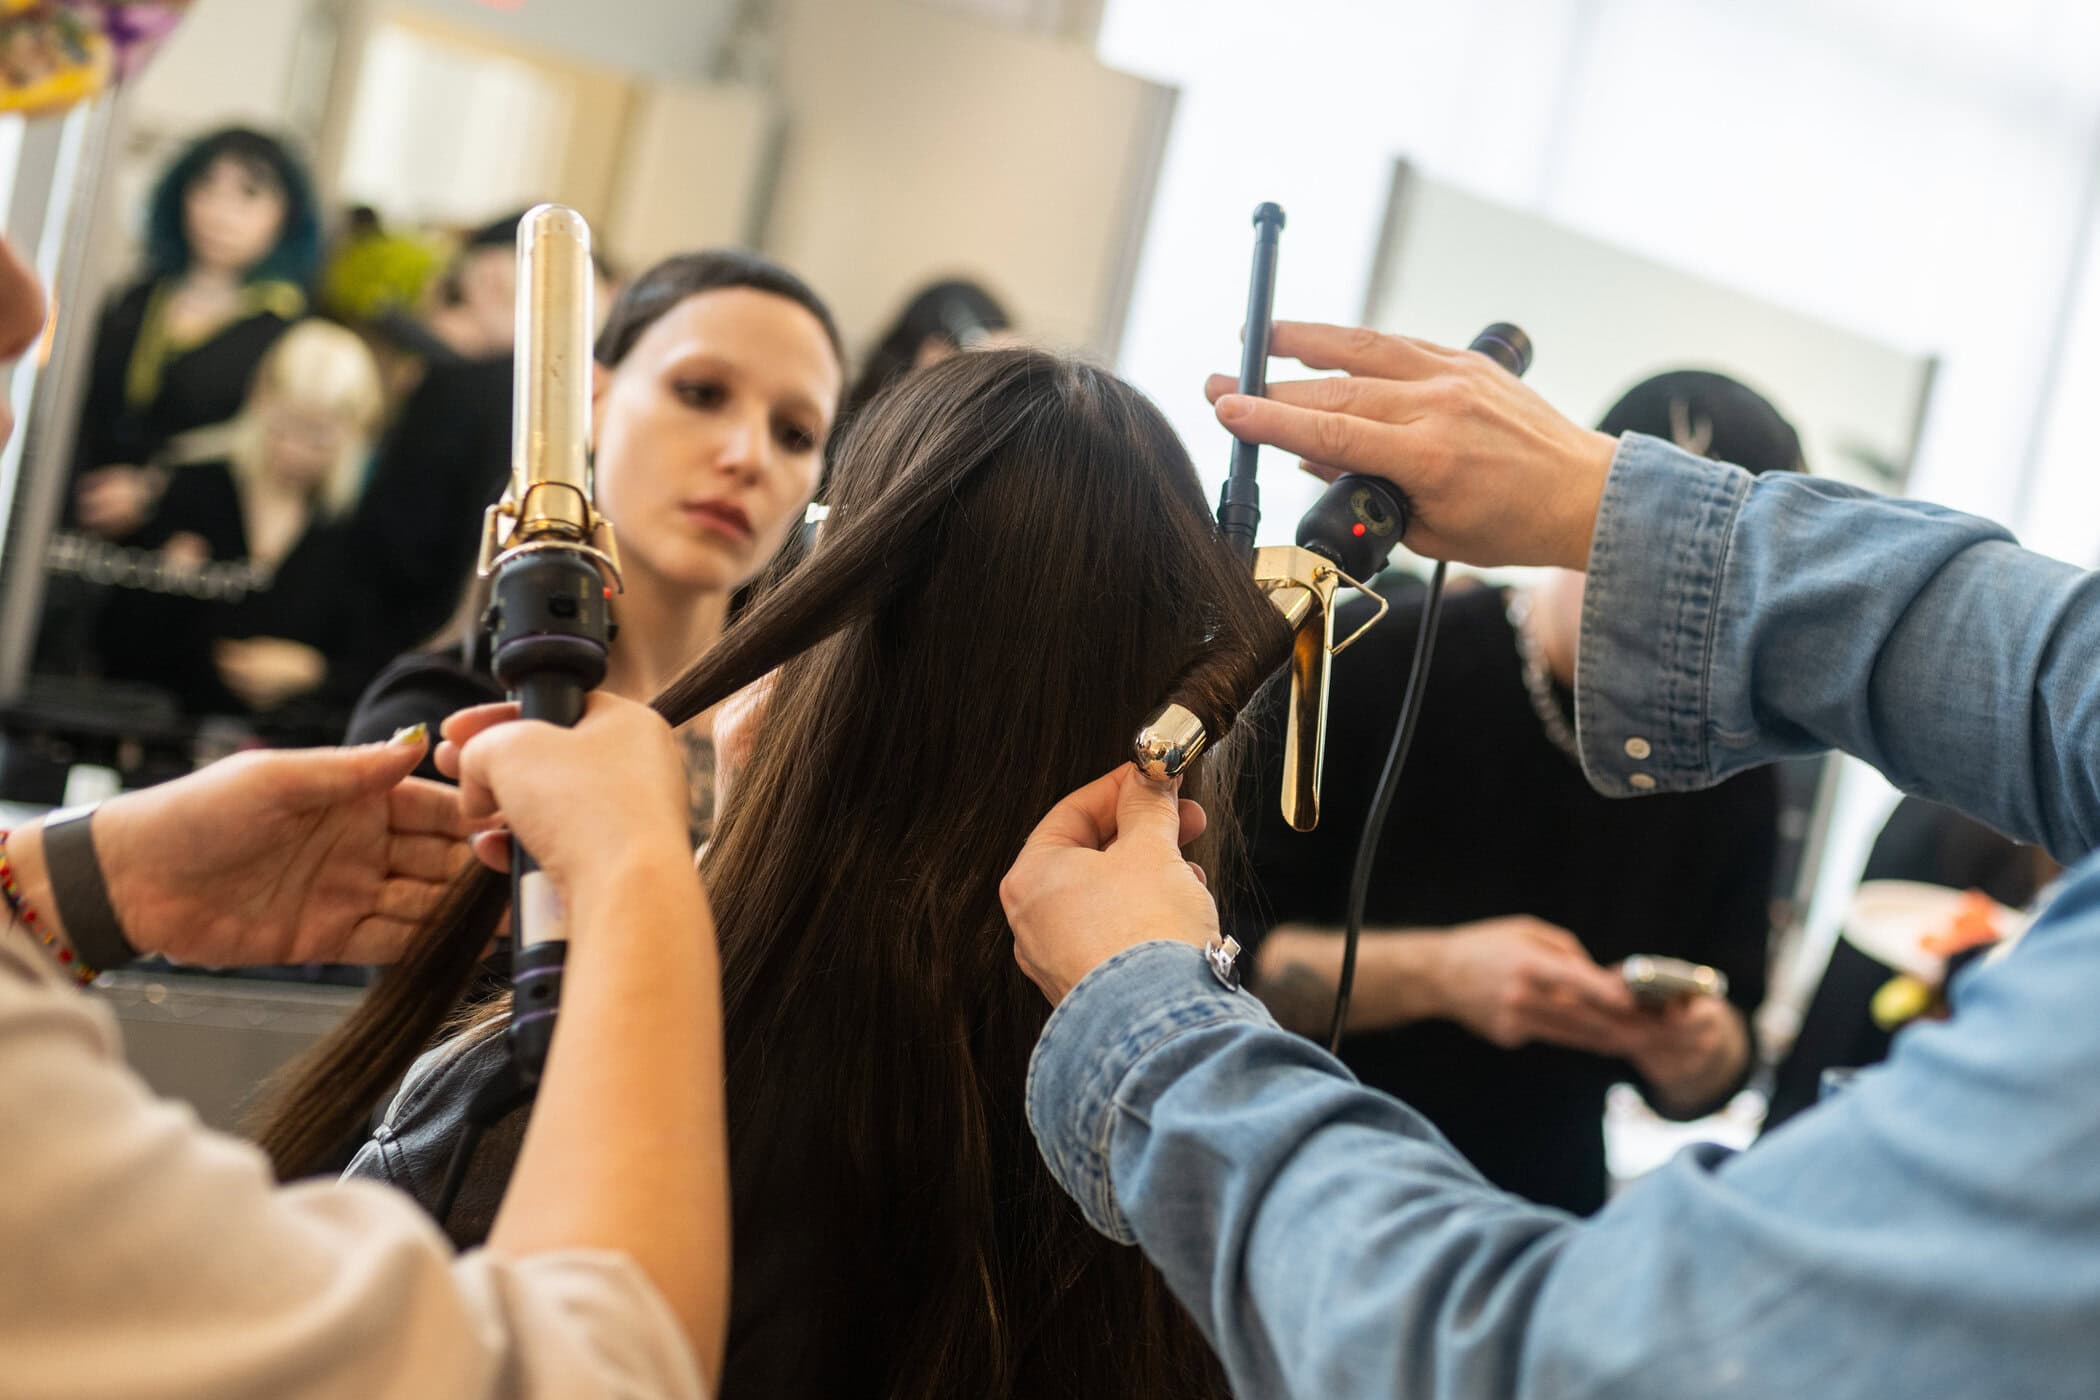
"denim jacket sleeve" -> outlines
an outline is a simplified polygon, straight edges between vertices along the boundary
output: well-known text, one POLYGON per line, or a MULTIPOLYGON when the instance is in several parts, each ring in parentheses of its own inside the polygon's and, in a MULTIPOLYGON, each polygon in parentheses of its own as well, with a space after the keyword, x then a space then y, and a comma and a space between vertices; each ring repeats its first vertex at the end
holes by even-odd
POLYGON ((2100 576, 2020 549, 2000 526, 1937 506, 1882 498, 1807 477, 1778 474, 1757 478, 1638 435, 1625 436, 1603 496, 1590 558, 1576 690, 1584 764, 1594 786, 1611 796, 1697 788, 1778 757, 1836 747, 1865 759, 1905 791, 1943 802, 2072 861, 2100 843, 2100 750, 2066 736, 2100 733, 2100 576))
POLYGON ((1336 1400, 1678 1400, 1840 1395, 1886 1400, 1923 1394, 2088 1400, 2100 1391, 2100 1349, 2090 1341, 2100 1290, 2100 1124, 2088 1101, 2100 1040, 2090 989, 2100 985, 2100 857, 2083 867, 2014 954, 1963 979, 1953 1021, 1906 1031, 1888 1062, 1745 1154, 1691 1148, 1585 1222, 1492 1189, 1411 1108, 1359 1085, 1315 1044, 1278 1028, 1252 996, 1220 987, 1191 946, 1145 943, 1101 965, 1072 990, 1046 1027, 1028 1079, 1028 1116, 1052 1170, 1099 1230, 1142 1246, 1219 1353, 1237 1396, 1336 1400))
POLYGON ((1096 968, 1067 996, 1046 1026, 1028 1077, 1029 1117, 1052 1171, 1102 1233, 1141 1245, 1206 1332, 1240 1397, 1462 1397, 1514 1395, 1524 1327, 1573 1218, 1492 1189, 1420 1115, 1390 1097, 1361 1088, 1344 1067, 1309 1040, 1278 1028, 1255 996, 1221 987, 1193 946, 1157 941, 1128 950, 1096 968))
MULTIPOLYGON (((1952 1022, 1907 1030, 1888 1062, 1742 1156, 1692 1148, 1584 1221, 1495 1192, 1412 1109, 1360 1086, 1316 1045, 1278 1029, 1254 999, 1216 984, 1192 947, 1147 943, 1104 963, 1076 986, 1047 1024, 1031 1068, 1027 1108, 1046 1160, 1098 1229, 1140 1244, 1205 1330, 1242 1397, 1574 1400, 1795 1395, 2100 1395, 2100 1351, 2089 1339, 2100 1302, 2100 1124, 2089 1103, 2100 1052, 2100 855, 2071 872, 2058 899, 2013 954, 1962 979, 1952 1022)), ((2021 551, 1995 526, 1934 507, 1884 500, 1805 479, 1760 479, 1630 436, 1609 479, 1593 549, 1577 686, 1586 769, 1608 793, 1691 789, 1784 754, 1842 746, 1898 781, 2072 857, 2100 838, 2092 744, 2100 702, 2100 593, 2083 571, 2021 551)))

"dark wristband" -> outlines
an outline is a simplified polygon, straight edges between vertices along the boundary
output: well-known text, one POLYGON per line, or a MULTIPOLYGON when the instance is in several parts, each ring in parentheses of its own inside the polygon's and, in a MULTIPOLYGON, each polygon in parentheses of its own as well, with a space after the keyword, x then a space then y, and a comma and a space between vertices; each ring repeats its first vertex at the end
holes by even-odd
POLYGON ((56 913, 78 958, 97 971, 119 967, 135 959, 139 953, 127 937, 111 901, 105 877, 93 843, 91 828, 94 804, 60 811, 46 819, 42 832, 46 870, 56 913))

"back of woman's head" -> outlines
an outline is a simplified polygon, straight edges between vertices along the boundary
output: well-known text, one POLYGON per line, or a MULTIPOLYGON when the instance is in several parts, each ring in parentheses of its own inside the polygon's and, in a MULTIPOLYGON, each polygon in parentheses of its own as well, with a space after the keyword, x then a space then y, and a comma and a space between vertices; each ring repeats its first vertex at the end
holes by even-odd
POLYGON ((321 233, 318 207, 306 168, 284 143, 263 132, 238 126, 219 129, 193 141, 160 176, 148 203, 146 258, 153 277, 173 277, 187 270, 194 258, 186 222, 185 199, 189 192, 220 160, 232 161, 263 186, 274 189, 283 199, 284 215, 272 248, 245 272, 249 281, 281 280, 307 290, 319 272, 321 233))
MULTIPOLYGON (((1016 967, 995 888, 1030 829, 1059 796, 1123 762, 1138 724, 1169 693, 1202 692, 1226 718, 1288 651, 1288 631, 1217 536, 1184 449, 1152 406, 1107 372, 1036 351, 996 351, 957 357, 897 386, 852 429, 836 460, 831 513, 814 557, 765 596, 662 701, 675 721, 779 664, 760 744, 716 828, 705 863, 723 941, 741 1295, 762 1302, 733 1327, 727 1388, 777 1374, 781 1358, 824 1337, 826 1393, 1020 1395, 1175 1395, 1204 1384, 1201 1344, 1141 1262, 1091 1233, 1049 1179, 1026 1128, 1022 1092, 1028 1058, 1048 1009, 1016 967)), ((1227 741, 1187 785, 1188 796, 1222 801, 1234 747, 1227 741)))
POLYGON ((686 298, 717 289, 746 288, 779 296, 802 306, 819 322, 841 366, 845 359, 841 340, 829 307, 805 281, 785 268, 755 254, 732 249, 712 249, 674 255, 656 263, 625 285, 608 313, 593 350, 597 362, 615 368, 654 322, 686 298))

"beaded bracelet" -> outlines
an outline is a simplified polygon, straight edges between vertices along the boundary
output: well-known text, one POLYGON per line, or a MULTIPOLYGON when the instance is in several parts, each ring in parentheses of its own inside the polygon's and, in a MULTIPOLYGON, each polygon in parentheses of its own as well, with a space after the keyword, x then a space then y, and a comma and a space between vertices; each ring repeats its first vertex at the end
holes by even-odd
POLYGON ((57 960, 79 984, 85 985, 93 981, 97 974, 49 929, 41 926, 38 913, 22 893, 7 853, 7 842, 11 832, 0 829, 0 893, 16 918, 50 950, 57 960))

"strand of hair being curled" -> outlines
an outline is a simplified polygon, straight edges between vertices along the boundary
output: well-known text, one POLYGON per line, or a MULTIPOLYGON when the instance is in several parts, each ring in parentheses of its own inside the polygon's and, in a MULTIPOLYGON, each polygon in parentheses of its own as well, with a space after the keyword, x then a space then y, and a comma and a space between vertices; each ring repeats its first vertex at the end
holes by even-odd
MULTIPOLYGON (((286 1181, 315 1171, 360 1132, 371 1111, 450 1022, 508 908, 508 880, 476 868, 462 875, 410 944, 407 957, 382 972, 371 991, 334 1031, 270 1078, 248 1120, 248 1131, 286 1181)), ((840 514, 837 526, 828 528, 822 566, 806 560, 765 594, 713 649, 650 703, 676 727, 803 652, 878 605, 883 585, 897 586, 903 575, 891 565, 899 538, 917 536, 979 459, 958 446, 974 438, 987 453, 1000 442, 995 427, 979 415, 926 413, 910 434, 913 459, 946 464, 946 479, 927 474, 893 480, 867 504, 840 514)))

